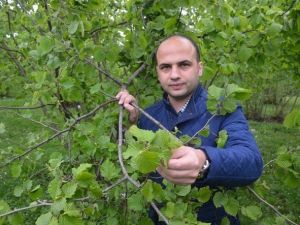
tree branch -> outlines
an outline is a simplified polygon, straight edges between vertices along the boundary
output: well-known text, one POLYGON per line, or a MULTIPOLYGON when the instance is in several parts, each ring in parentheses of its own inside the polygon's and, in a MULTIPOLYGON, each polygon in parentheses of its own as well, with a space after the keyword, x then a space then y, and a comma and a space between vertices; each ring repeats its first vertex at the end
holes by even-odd
POLYGON ((121 86, 124 84, 121 81, 115 78, 109 73, 93 63, 89 60, 86 59, 85 62, 91 65, 97 69, 98 71, 102 73, 108 78, 115 82, 117 85, 121 86))
POLYGON ((117 24, 113 25, 107 25, 102 27, 96 28, 90 32, 90 35, 93 35, 98 32, 104 29, 110 28, 118 26, 126 25, 128 22, 126 21, 124 21, 117 24))
POLYGON ((144 62, 129 78, 126 85, 125 86, 126 89, 140 73, 143 72, 146 67, 146 63, 144 62))
POLYGON ((86 114, 82 116, 77 118, 69 127, 61 131, 56 133, 49 138, 41 142, 34 146, 30 147, 23 153, 15 157, 14 157, 4 164, 0 166, 0 168, 2 168, 19 159, 25 156, 30 153, 34 150, 43 145, 51 141, 57 137, 63 134, 72 130, 75 126, 78 123, 82 120, 87 118, 93 115, 100 109, 111 103, 116 101, 116 99, 112 99, 99 105, 93 109, 93 110, 86 114))
POLYGON ((44 206, 50 206, 53 204, 47 201, 43 201, 39 200, 39 201, 34 202, 37 204, 33 204, 29 206, 21 208, 15 209, 11 211, 1 214, 0 213, 0 218, 3 217, 13 214, 23 211, 33 208, 44 206))
POLYGON ((277 214, 288 222, 293 225, 300 225, 296 223, 291 220, 279 212, 275 207, 265 200, 254 191, 251 187, 247 187, 248 190, 256 196, 254 197, 256 197, 262 202, 272 209, 277 214))
POLYGON ((289 12, 294 6, 297 1, 298 0, 293 0, 291 4, 286 11, 285 11, 280 15, 283 16, 289 12))
POLYGON ((27 106, 29 107, 23 106, 25 107, 21 106, 14 107, 8 106, 0 106, 0 110, 26 110, 33 109, 37 109, 48 106, 55 106, 55 104, 49 103, 51 104, 46 104, 38 106, 27 106))

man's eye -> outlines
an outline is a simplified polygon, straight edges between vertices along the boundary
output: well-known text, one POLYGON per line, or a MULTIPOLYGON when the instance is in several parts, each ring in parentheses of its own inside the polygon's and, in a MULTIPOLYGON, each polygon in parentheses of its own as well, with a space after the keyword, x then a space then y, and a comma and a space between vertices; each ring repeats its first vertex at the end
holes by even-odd
POLYGON ((166 65, 162 66, 159 68, 162 70, 166 70, 170 69, 170 66, 166 65))
POLYGON ((180 64, 180 67, 184 69, 185 68, 191 67, 190 66, 190 64, 186 63, 182 63, 184 64, 180 64))

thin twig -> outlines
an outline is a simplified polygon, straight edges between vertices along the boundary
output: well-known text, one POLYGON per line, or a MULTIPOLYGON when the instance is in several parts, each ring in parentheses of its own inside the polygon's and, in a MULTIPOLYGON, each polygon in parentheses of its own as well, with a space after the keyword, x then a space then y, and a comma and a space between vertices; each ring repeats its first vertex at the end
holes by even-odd
POLYGON ((105 192, 106 192, 117 186, 128 179, 126 176, 123 176, 123 177, 111 185, 107 187, 102 191, 105 192))
POLYGON ((4 213, 0 215, 0 218, 3 217, 13 214, 23 211, 33 208, 44 206, 50 206, 53 204, 46 201, 37 201, 36 203, 38 204, 34 204, 26 207, 15 209, 11 211, 4 213))
POLYGON ((125 84, 126 89, 140 73, 143 72, 146 67, 146 63, 144 62, 129 78, 126 85, 125 84))
POLYGON ((96 107, 91 111, 88 113, 82 116, 77 118, 69 127, 61 131, 56 133, 49 138, 41 142, 34 146, 30 147, 23 153, 11 159, 7 162, 4 164, 0 166, 0 168, 2 168, 19 159, 25 156, 30 153, 34 150, 43 145, 51 141, 57 137, 63 134, 72 130, 75 126, 78 123, 82 120, 87 118, 95 114, 97 111, 110 103, 117 101, 114 99, 112 99, 101 104, 96 107))
POLYGON ((166 217, 163 215, 154 202, 151 202, 151 205, 156 212, 162 219, 166 224, 170 224, 169 223, 166 217))
POLYGON ((39 121, 37 121, 33 119, 25 117, 22 115, 18 113, 14 112, 15 114, 21 117, 30 121, 38 124, 47 128, 51 129, 52 131, 59 132, 59 130, 57 130, 57 129, 50 126, 39 121))
POLYGON ((129 176, 127 171, 124 165, 122 154, 123 136, 123 125, 122 127, 123 119, 123 108, 124 107, 120 106, 119 113, 118 134, 118 157, 119 163, 121 167, 122 172, 127 179, 135 186, 138 188, 140 187, 140 184, 134 180, 129 176))
POLYGON ((96 68, 99 72, 103 73, 105 76, 113 81, 118 85, 121 86, 123 85, 121 81, 115 78, 109 73, 93 63, 89 60, 86 59, 85 62, 91 65, 96 68))
POLYGON ((254 191, 251 187, 247 187, 247 189, 251 192, 262 202, 268 206, 273 210, 274 210, 276 214, 277 214, 291 224, 296 225, 300 225, 296 223, 291 220, 282 214, 271 204, 265 200, 254 191))
POLYGON ((273 162, 277 160, 276 159, 272 159, 274 160, 271 160, 267 163, 264 165, 264 169, 266 167, 273 162))
POLYGON ((53 106, 56 104, 43 104, 45 105, 33 106, 27 106, 29 107, 23 106, 19 106, 15 107, 9 106, 0 106, 0 110, 24 110, 33 109, 37 109, 48 106, 53 106))
POLYGON ((137 109, 145 116, 154 123, 160 128, 163 130, 164 130, 173 135, 170 131, 166 128, 158 121, 145 111, 137 105, 133 103, 130 103, 131 105, 137 109))
POLYGON ((195 134, 184 144, 187 144, 200 132, 205 129, 205 128, 216 115, 217 117, 217 114, 213 114, 207 121, 205 125, 199 130, 195 132, 195 134))

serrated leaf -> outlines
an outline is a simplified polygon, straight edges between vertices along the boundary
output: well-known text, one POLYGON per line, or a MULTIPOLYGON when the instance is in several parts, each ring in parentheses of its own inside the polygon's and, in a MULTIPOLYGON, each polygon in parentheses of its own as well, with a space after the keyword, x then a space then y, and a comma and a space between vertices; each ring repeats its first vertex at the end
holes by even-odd
POLYGON ((253 49, 249 48, 245 46, 243 46, 239 49, 238 53, 238 57, 240 61, 244 62, 248 61, 248 59, 252 56, 254 52, 253 49))
POLYGON ((12 177, 17 178, 20 176, 22 170, 22 166, 20 162, 15 162, 10 166, 10 170, 12 177))
POLYGON ((56 199, 60 194, 61 196, 61 180, 56 178, 54 179, 49 183, 48 188, 48 192, 50 195, 52 199, 56 199))
POLYGON ((217 141, 217 147, 220 148, 224 148, 225 145, 227 141, 228 137, 227 131, 225 130, 221 130, 220 132, 219 130, 217 141))
POLYGON ((51 208, 51 212, 55 215, 59 215, 60 212, 65 208, 66 204, 66 200, 65 198, 61 198, 61 199, 56 200, 52 203, 51 208))
POLYGON ((69 25, 68 29, 68 33, 70 34, 73 34, 77 31, 79 23, 78 21, 74 21, 69 25))
POLYGON ((92 164, 82 163, 84 164, 79 164, 81 165, 77 168, 72 168, 72 173, 75 177, 81 173, 91 168, 92 166, 92 164))
POLYGON ((185 196, 190 193, 191 189, 191 186, 189 185, 176 185, 174 190, 177 195, 180 196, 185 196))
POLYGON ((138 140, 142 141, 151 142, 155 135, 154 132, 147 130, 139 129, 136 125, 132 125, 127 132, 138 139, 138 140))
POLYGON ((219 192, 215 193, 215 194, 213 198, 213 202, 214 204, 217 208, 222 206, 227 200, 227 198, 222 192, 219 192))
POLYGON ((234 84, 228 84, 226 87, 226 96, 231 97, 232 97, 236 100, 238 100, 242 101, 246 100, 250 98, 252 94, 251 90, 240 87, 238 85, 234 84))
POLYGON ((76 182, 72 181, 70 182, 69 182, 65 184, 62 186, 62 190, 64 194, 65 198, 70 198, 75 194, 78 184, 76 182))
POLYGON ((129 209, 136 211, 143 211, 145 206, 144 200, 143 197, 139 191, 138 193, 136 193, 132 195, 128 198, 128 205, 129 209))
POLYGON ((100 83, 98 83, 94 85, 90 88, 90 93, 93 94, 98 93, 101 89, 100 83))
POLYGON ((36 223, 34 224, 39 225, 48 225, 50 223, 52 216, 51 212, 48 212, 48 213, 40 215, 36 221, 36 223))
POLYGON ((104 161, 100 168, 101 174, 105 179, 110 180, 115 178, 118 177, 119 173, 120 170, 113 164, 115 163, 113 163, 108 159, 104 161))
POLYGON ((128 144, 128 145, 127 149, 123 152, 123 155, 124 159, 130 159, 128 158, 137 156, 144 147, 143 143, 136 142, 132 144, 128 144))
POLYGON ((1 134, 5 133, 6 129, 5 128, 5 124, 1 122, 0 125, 0 134, 1 134))
POLYGON ((211 195, 211 190, 207 187, 202 187, 204 188, 200 188, 198 191, 197 196, 198 201, 199 201, 203 203, 207 202, 210 199, 211 195))
POLYGON ((228 218, 226 217, 224 217, 221 222, 221 225, 230 225, 230 222, 228 218))
POLYGON ((149 173, 155 170, 160 164, 160 153, 156 152, 152 152, 150 151, 144 150, 135 158, 134 163, 136 165, 136 169, 140 171, 142 173, 149 173))
POLYGON ((239 202, 233 198, 232 197, 227 199, 229 200, 225 202, 223 206, 224 206, 225 211, 229 214, 233 216, 236 216, 238 212, 239 208, 239 202))
POLYGON ((210 133, 210 129, 209 126, 205 126, 204 128, 200 130, 197 134, 205 137, 208 137, 210 133))
POLYGON ((216 86, 215 85, 211 85, 208 89, 208 94, 210 99, 212 99, 219 100, 224 94, 224 89, 216 86))
POLYGON ((141 192, 145 198, 148 202, 152 201, 154 198, 154 196, 152 184, 153 182, 149 180, 148 180, 145 185, 141 188, 141 192))
POLYGON ((260 208, 254 205, 249 205, 251 206, 243 207, 241 209, 242 214, 246 216, 255 221, 262 216, 262 212, 260 208))
POLYGON ((59 225, 57 217, 52 217, 50 222, 49 225, 59 225))
POLYGON ((175 209, 176 205, 175 207, 175 203, 171 202, 168 202, 166 205, 166 206, 163 212, 165 216, 166 215, 168 218, 172 218, 174 217, 175 209))

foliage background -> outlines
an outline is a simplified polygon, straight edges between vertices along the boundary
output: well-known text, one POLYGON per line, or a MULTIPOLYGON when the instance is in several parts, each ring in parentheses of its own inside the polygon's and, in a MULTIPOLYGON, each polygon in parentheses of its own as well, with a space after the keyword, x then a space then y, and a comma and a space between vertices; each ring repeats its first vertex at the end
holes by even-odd
MULTIPOLYGON (((205 70, 201 80, 202 84, 207 87, 212 84, 221 85, 232 82, 252 90, 254 96, 243 105, 248 118, 259 120, 274 120, 282 122, 287 113, 294 113, 285 124, 290 127, 300 125, 298 99, 300 86, 299 61, 300 4, 298 0, 286 1, 281 0, 239 1, 200 1, 196 0, 174 1, 138 0, 118 1, 76 0, 61 1, 57 0, 29 1, 0 1, 0 95, 2 99, 0 129, 0 158, 3 164, 56 133, 68 127, 78 118, 113 96, 120 90, 120 86, 105 75, 106 71, 125 84, 137 68, 146 67, 128 87, 131 93, 137 96, 141 107, 151 104, 162 95, 153 69, 152 54, 158 42, 167 35, 178 32, 190 35, 199 45, 205 70), (10 110, 3 106, 26 106, 48 105, 36 110, 10 110), (10 123, 14 119, 19 123, 10 123)), ((114 183, 121 174, 117 161, 117 129, 119 109, 115 103, 102 108, 88 120, 81 121, 74 129, 7 166, 1 168, 0 177, 3 182, 1 196, 0 212, 7 212, 7 202, 11 208, 25 206, 38 199, 48 199, 59 202, 63 184, 72 183, 72 170, 87 162, 93 165, 92 169, 80 171, 89 173, 85 179, 94 188, 88 188, 83 184, 67 199, 69 210, 64 207, 60 210, 42 206, 34 211, 25 211, 25 215, 18 214, 0 219, 2 223, 21 224, 30 223, 50 211, 57 216, 59 223, 67 225, 67 221, 90 224, 113 224, 122 223, 124 216, 128 224, 134 224, 139 218, 134 216, 130 211, 138 211, 143 216, 147 208, 140 205, 139 209, 133 206, 137 199, 127 197, 134 193, 130 185, 120 185, 99 201, 102 189, 114 183), (75 199, 79 199, 88 196, 93 200, 71 203, 75 199), (9 194, 2 190, 12 185, 16 187, 9 194), (127 204, 129 209, 119 214, 118 208, 122 209, 127 204), (52 186, 57 187, 57 192, 52 190, 52 186), (97 180, 97 185, 90 180, 97 180)), ((294 145, 288 136, 286 140, 271 147, 272 151, 263 152, 264 156, 271 154, 266 164, 271 166, 253 189, 263 197, 284 192, 295 194, 290 189, 299 185, 299 144, 294 145)), ((249 216, 239 206, 239 213, 246 224, 284 224, 285 220, 264 208, 263 203, 257 203, 259 208, 263 208, 264 216, 252 211, 256 216, 249 216)), ((290 219, 299 223, 299 212, 291 210, 284 212, 290 219)), ((253 204, 254 198, 246 197, 240 200, 245 206, 253 204)), ((45 215, 37 224, 42 224, 41 220, 48 221, 45 215)), ((49 219, 55 225, 56 219, 49 219)), ((273 133, 265 133, 268 138, 273 133)))

